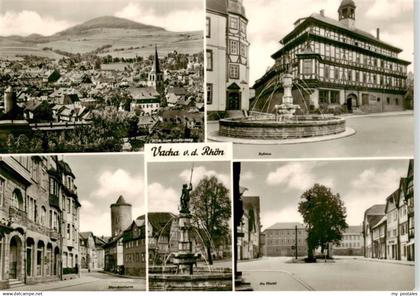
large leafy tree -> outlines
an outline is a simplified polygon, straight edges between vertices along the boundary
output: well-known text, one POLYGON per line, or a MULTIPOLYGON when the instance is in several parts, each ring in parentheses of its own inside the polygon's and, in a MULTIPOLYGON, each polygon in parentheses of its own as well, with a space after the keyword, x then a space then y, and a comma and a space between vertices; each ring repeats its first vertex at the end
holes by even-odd
POLYGON ((313 260, 313 249, 320 247, 323 253, 329 242, 338 243, 342 238, 342 233, 348 226, 346 222, 346 208, 338 193, 337 194, 333 194, 330 188, 316 183, 312 188, 308 190, 301 195, 301 200, 298 207, 298 211, 303 217, 308 233, 307 243, 308 245, 308 258, 313 260))
POLYGON ((214 176, 209 177, 204 177, 197 186, 191 193, 191 197, 190 201, 191 209, 195 222, 198 227, 204 227, 207 231, 210 237, 211 238, 203 238, 206 245, 208 261, 211 265, 213 261, 211 255, 212 249, 212 245, 217 246, 225 242, 227 238, 230 234, 229 225, 231 214, 231 204, 229 196, 229 190, 214 176))

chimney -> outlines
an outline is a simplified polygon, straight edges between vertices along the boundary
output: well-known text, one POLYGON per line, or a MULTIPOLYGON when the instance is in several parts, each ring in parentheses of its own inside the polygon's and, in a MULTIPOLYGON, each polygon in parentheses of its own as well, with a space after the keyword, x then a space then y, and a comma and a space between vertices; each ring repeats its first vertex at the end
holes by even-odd
POLYGON ((379 41, 380 39, 380 28, 377 28, 376 33, 376 37, 379 41))
POLYGON ((320 15, 324 17, 325 15, 325 10, 323 9, 321 10, 320 11, 320 15))

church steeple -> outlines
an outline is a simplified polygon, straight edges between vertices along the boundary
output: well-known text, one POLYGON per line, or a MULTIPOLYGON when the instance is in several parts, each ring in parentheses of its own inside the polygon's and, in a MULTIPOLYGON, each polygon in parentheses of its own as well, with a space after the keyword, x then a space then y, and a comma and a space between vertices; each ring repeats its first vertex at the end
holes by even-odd
POLYGON ((160 68, 160 66, 158 54, 157 45, 155 45, 155 52, 153 61, 153 65, 149 73, 148 78, 148 83, 147 81, 148 86, 156 88, 154 89, 161 94, 163 91, 163 74, 160 68))
POLYGON ((158 53, 157 49, 157 45, 155 45, 155 49, 154 62, 153 66, 152 71, 154 70, 155 73, 161 73, 160 68, 158 53))
POLYGON ((352 0, 342 0, 338 10, 339 17, 339 21, 349 28, 353 28, 355 26, 355 22, 356 18, 355 15, 356 5, 354 1, 352 0))

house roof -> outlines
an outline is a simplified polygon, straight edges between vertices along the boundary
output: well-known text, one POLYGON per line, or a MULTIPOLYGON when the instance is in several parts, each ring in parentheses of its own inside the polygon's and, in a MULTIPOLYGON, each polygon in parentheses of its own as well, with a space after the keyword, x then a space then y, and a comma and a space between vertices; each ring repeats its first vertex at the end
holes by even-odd
POLYGON ((227 0, 206 0, 206 10, 214 12, 225 15, 227 14, 227 0))
POLYGON ((131 204, 127 203, 122 195, 120 195, 116 202, 112 204, 111 203, 111 207, 116 206, 126 205, 131 206, 131 204))
POLYGON ((170 221, 175 219, 176 217, 177 216, 172 213, 168 212, 150 212, 146 215, 148 215, 148 221, 151 225, 153 228, 153 233, 158 234, 160 233, 165 236, 168 236, 170 231, 170 221))
MULTIPOLYGON (((353 27, 352 28, 347 26, 341 22, 335 19, 328 17, 324 15, 324 16, 319 13, 312 13, 309 17, 304 20, 298 27, 307 20, 312 19, 322 22, 329 25, 337 27, 348 32, 350 32, 361 36, 368 39, 374 43, 378 43, 386 47, 391 48, 399 53, 399 52, 403 51, 401 49, 394 46, 390 44, 378 39, 373 35, 363 30, 353 27)), ((296 30, 297 29, 295 29, 284 38, 283 37, 282 41, 284 40, 296 30)))
POLYGON ((374 228, 380 227, 379 226, 387 221, 387 217, 385 214, 377 223, 372 226, 372 230, 374 228))
POLYGON ((372 206, 365 211, 365 216, 368 215, 384 215, 385 213, 385 204, 377 204, 372 206))
POLYGON ((348 226, 348 228, 343 232, 346 233, 362 233, 363 231, 363 226, 359 225, 355 226, 348 226))
POLYGON ((87 240, 91 234, 93 237, 93 233, 90 231, 86 232, 79 232, 79 238, 83 240, 87 240))
POLYGON ((298 229, 305 229, 305 225, 303 223, 295 222, 282 222, 280 223, 276 223, 266 229, 267 230, 276 230, 291 229, 295 229, 296 224, 298 227, 298 229))

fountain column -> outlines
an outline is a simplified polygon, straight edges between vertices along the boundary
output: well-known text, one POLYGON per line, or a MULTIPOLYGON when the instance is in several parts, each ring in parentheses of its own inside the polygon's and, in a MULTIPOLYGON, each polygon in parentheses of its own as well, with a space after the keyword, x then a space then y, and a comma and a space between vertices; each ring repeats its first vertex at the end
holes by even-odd
POLYGON ((276 121, 283 120, 291 119, 295 114, 296 110, 300 109, 300 106, 298 105, 293 104, 292 88, 293 86, 293 75, 287 72, 283 75, 282 80, 282 85, 284 90, 284 94, 282 100, 282 104, 280 105, 276 105, 275 107, 275 111, 276 121))
POLYGON ((181 209, 179 213, 178 225, 179 233, 178 246, 178 250, 175 254, 173 262, 177 267, 177 273, 186 273, 188 272, 191 276, 193 273, 193 266, 197 263, 197 258, 192 251, 192 242, 190 238, 190 231, 192 227, 191 222, 192 216, 189 209, 189 193, 192 189, 191 183, 189 189, 185 183, 183 186, 181 198, 181 209))

